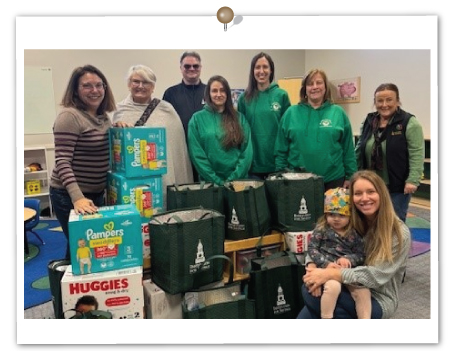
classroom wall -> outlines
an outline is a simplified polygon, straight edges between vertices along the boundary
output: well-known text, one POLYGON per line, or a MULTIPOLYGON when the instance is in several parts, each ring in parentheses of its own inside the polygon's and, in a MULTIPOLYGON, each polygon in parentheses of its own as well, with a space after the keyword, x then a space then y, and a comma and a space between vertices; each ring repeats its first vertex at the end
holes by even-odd
MULTIPOLYGON (((373 111, 373 92, 378 85, 384 82, 392 82, 398 85, 404 109, 416 115, 423 127, 425 136, 430 137, 430 52, 426 50, 264 50, 271 55, 275 63, 275 81, 284 77, 303 76, 309 69, 317 67, 325 70, 330 80, 357 77, 361 77, 361 96, 360 103, 341 104, 349 116, 354 134, 359 134, 360 124, 367 113, 373 111)), ((56 112, 60 108, 59 104, 71 73, 74 68, 88 63, 98 67, 106 76, 117 101, 123 100, 128 92, 124 78, 130 65, 142 63, 152 68, 157 76, 157 81, 154 96, 161 98, 166 88, 181 81, 181 74, 179 68, 179 60, 182 50, 24 50, 24 66, 52 67, 56 112)), ((213 74, 221 74, 228 79, 232 88, 245 88, 247 84, 251 58, 261 50, 197 50, 202 58, 202 79, 204 83, 213 74)), ((47 134, 30 134, 24 136, 24 145, 46 145, 49 149, 49 166, 53 165, 53 136, 50 129, 47 134)))
MULTIPOLYGON (((354 134, 359 134, 360 125, 368 112, 376 111, 373 105, 373 97, 375 89, 382 83, 393 83, 398 86, 403 109, 415 115, 422 125, 425 137, 429 139, 431 135, 430 126, 430 108, 431 104, 430 89, 430 50, 307 50, 305 57, 305 69, 320 68, 326 72, 330 80, 361 77, 361 98, 359 103, 350 103, 341 105, 346 111, 352 124, 354 134)), ((437 116, 433 119, 437 122, 437 116)))

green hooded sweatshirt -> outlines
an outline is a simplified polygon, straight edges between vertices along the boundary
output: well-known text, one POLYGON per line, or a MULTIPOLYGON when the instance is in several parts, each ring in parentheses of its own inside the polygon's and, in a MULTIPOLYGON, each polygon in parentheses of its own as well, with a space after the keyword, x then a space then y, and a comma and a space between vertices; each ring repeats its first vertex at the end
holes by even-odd
POLYGON ((272 83, 266 90, 258 92, 255 98, 249 101, 245 99, 244 94, 241 94, 238 100, 238 111, 244 114, 251 127, 254 156, 251 171, 253 173, 268 173, 275 172, 275 168, 274 147, 280 121, 282 116, 291 105, 288 94, 285 90, 281 89, 276 83, 272 83))
POLYGON ((205 105, 201 111, 194 113, 188 125, 188 148, 191 160, 199 174, 200 179, 220 185, 228 181, 247 178, 253 157, 253 152, 250 128, 244 116, 238 112, 238 119, 243 129, 244 135, 244 141, 239 148, 234 147, 226 151, 222 144, 224 133, 222 125, 222 115, 207 105, 205 105))
POLYGON ((338 105, 332 104, 327 101, 315 110, 309 103, 301 103, 288 108, 281 121, 275 148, 275 160, 277 170, 290 169, 302 167, 307 171, 323 177, 325 183, 344 177, 347 181, 357 169, 354 148, 354 140, 351 125, 345 111, 338 105))

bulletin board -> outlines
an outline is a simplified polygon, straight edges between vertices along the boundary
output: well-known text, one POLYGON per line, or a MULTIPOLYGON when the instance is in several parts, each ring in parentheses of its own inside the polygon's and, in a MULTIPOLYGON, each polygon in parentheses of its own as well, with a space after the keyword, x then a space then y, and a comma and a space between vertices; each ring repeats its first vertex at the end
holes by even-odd
POLYGON ((56 112, 54 94, 52 73, 52 69, 48 67, 44 67, 24 66, 24 134, 46 134, 51 133, 56 116, 56 112))

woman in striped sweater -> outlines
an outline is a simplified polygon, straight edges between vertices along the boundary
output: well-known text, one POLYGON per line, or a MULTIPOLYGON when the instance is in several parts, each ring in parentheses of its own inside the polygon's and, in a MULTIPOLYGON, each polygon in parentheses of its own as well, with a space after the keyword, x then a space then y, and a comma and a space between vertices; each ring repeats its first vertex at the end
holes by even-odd
MULTIPOLYGON (((113 95, 106 79, 102 72, 95 67, 90 65, 77 68, 73 71, 61 103, 63 107, 56 118, 53 128, 55 151, 55 163, 50 184, 50 195, 55 214, 67 239, 68 237, 68 224, 70 211, 74 209, 78 214, 95 213, 104 203, 104 194, 106 186, 107 172, 109 168, 109 130, 111 123, 107 113, 116 109, 113 95)), ((66 258, 70 258, 69 246, 67 246, 66 258)))

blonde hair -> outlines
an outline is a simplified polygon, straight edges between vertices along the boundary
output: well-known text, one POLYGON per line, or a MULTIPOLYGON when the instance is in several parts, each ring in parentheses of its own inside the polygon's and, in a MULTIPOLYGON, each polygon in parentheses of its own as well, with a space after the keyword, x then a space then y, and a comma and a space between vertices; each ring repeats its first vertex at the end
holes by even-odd
POLYGON ((126 80, 130 83, 131 78, 133 74, 137 74, 141 77, 146 81, 152 83, 154 86, 156 83, 156 76, 154 72, 148 67, 144 65, 135 65, 130 67, 127 73, 126 80))
POLYGON ((392 248, 393 239, 397 237, 400 247, 399 253, 403 244, 400 221, 395 212, 392 203, 388 190, 382 178, 372 171, 366 170, 355 172, 350 180, 350 197, 351 219, 352 226, 358 233, 364 237, 366 258, 366 264, 371 265, 382 262, 388 262, 392 263, 394 259, 392 248), (356 207, 353 201, 354 187, 355 182, 361 179, 371 182, 379 196, 380 201, 378 210, 374 221, 369 223, 366 217, 356 207))
MULTIPOLYGON (((324 213, 324 215, 320 217, 316 225, 316 229, 321 230, 326 230, 331 228, 327 221, 327 216, 331 214, 332 213, 324 213)), ((339 236, 346 237, 352 230, 351 220, 350 219, 347 225, 346 225, 344 234, 339 236)))

